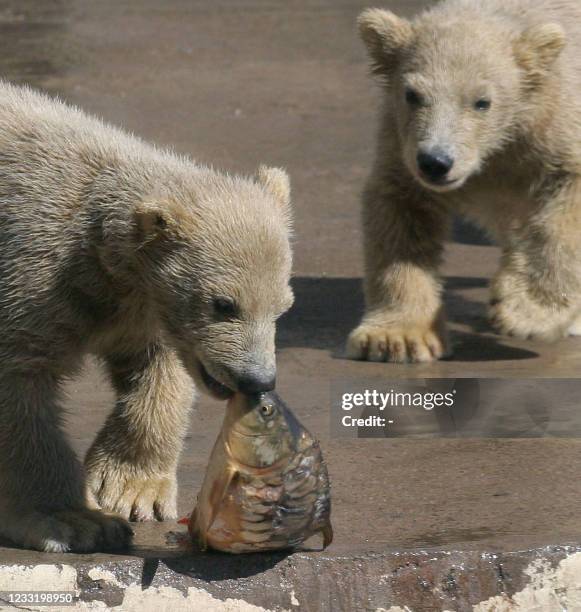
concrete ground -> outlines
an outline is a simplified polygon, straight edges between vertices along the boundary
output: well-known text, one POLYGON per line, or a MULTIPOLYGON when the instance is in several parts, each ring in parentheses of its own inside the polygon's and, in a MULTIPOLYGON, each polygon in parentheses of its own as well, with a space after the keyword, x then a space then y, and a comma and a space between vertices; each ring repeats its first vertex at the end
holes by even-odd
MULTIPOLYGON (((573 439, 397 439, 345 440, 329 437, 330 382, 337 379, 416 377, 576 377, 581 365, 581 340, 570 339, 551 346, 514 341, 494 335, 485 320, 488 278, 494 271, 499 252, 470 228, 460 227, 447 255, 448 303, 455 348, 455 359, 421 367, 349 362, 341 357, 343 340, 362 312, 359 196, 372 156, 378 94, 367 73, 364 51, 354 31, 354 20, 366 0, 40 0, 0 1, 0 75, 40 87, 147 138, 230 171, 250 173, 262 162, 287 167, 292 177, 295 212, 295 307, 281 322, 279 336, 279 392, 322 442, 332 479, 335 541, 327 551, 240 557, 192 554, 177 547, 170 532, 184 530, 175 524, 138 524, 135 549, 124 555, 47 555, 0 547, 0 591, 16 588, 78 588, 87 606, 172 610, 281 609, 322 610, 468 610, 527 609, 522 602, 541 602, 540 610, 581 609, 577 584, 566 577, 580 574, 581 526, 578 521, 580 440, 573 439)), ((202 398, 195 413, 180 466, 180 513, 190 513, 223 413, 223 404, 202 398)), ((112 395, 98 368, 89 361, 84 376, 69 387, 69 433, 76 448, 83 453, 112 404, 112 395)), ((383 5, 409 15, 429 2, 386 0, 383 5)))

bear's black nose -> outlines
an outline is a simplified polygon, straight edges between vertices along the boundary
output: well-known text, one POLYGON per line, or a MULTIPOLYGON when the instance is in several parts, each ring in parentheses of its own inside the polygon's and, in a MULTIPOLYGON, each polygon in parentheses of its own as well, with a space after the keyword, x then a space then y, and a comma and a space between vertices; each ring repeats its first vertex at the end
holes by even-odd
POLYGON ((424 176, 433 182, 438 182, 443 180, 454 165, 454 159, 443 151, 435 149, 429 152, 420 151, 417 156, 417 163, 420 170, 424 176))
POLYGON ((272 391, 275 387, 276 380, 274 376, 268 375, 263 376, 259 375, 245 375, 237 379, 237 386, 239 391, 248 395, 272 391))

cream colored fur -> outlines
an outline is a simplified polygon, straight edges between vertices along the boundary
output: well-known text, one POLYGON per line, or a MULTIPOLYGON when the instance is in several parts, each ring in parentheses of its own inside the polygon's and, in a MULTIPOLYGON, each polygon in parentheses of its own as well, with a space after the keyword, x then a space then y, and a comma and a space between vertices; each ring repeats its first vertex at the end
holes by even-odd
POLYGON ((0 88, 0 448, 0 534, 23 546, 49 551, 91 551, 125 546, 131 533, 124 519, 164 519, 176 517, 176 468, 195 388, 210 392, 202 377, 202 368, 225 388, 236 390, 238 377, 248 372, 274 374, 275 319, 290 306, 289 181, 282 170, 261 168, 255 178, 230 177, 153 147, 56 100, 30 90, 1 83, 0 88), (117 393, 117 403, 86 457, 86 472, 73 454, 63 433, 59 391, 64 380, 76 373, 85 352, 101 357, 117 393), (216 298, 234 300, 236 313, 216 312, 216 298), (121 516, 107 516, 98 506, 121 516))
POLYGON ((475 220, 495 237, 503 249, 502 264, 492 284, 491 319, 500 332, 526 338, 553 340, 565 335, 581 312, 581 6, 577 0, 447 0, 409 22, 381 9, 369 9, 359 17, 360 32, 384 91, 376 160, 363 197, 366 312, 360 325, 350 335, 347 346, 349 356, 359 359, 424 362, 442 357, 448 350, 438 270, 452 212, 459 212, 475 220), (415 162, 419 148, 440 146, 456 159, 446 185, 426 183, 415 162), (492 103, 488 109, 476 108, 478 99, 492 103))

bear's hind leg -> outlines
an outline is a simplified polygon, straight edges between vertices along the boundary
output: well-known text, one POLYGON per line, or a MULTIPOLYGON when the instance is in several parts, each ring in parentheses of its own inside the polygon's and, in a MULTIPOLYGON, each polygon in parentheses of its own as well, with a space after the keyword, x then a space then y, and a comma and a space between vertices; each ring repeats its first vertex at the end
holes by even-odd
POLYGON ((106 549, 122 548, 128 544, 131 534, 129 526, 121 518, 111 517, 86 507, 82 467, 69 446, 60 427, 59 409, 56 400, 58 386, 52 375, 36 374, 6 374, 0 377, 0 416, 2 423, 0 430, 0 534, 21 546, 48 552, 89 552, 106 549))
POLYGON ((174 519, 177 514, 176 501, 177 491, 176 470, 186 428, 189 411, 193 401, 192 383, 175 354, 165 347, 153 345, 138 353, 127 355, 108 355, 105 359, 118 397, 116 405, 89 451, 86 460, 89 485, 100 506, 135 521, 174 519))

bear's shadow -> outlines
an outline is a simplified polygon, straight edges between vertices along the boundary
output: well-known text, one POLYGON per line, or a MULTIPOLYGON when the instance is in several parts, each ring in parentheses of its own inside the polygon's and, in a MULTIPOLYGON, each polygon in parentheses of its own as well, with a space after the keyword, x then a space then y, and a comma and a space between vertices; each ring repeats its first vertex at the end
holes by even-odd
MULTIPOLYGON (((358 322, 364 309, 361 278, 295 277, 292 282, 295 295, 295 305, 280 321, 277 337, 277 344, 280 349, 291 348, 308 348, 330 351, 335 359, 344 358, 344 342, 349 332, 358 322)), ((454 349, 453 362, 476 362, 529 359, 539 355, 531 350, 505 344, 500 336, 494 336, 486 317, 487 304, 467 299, 457 291, 474 288, 487 288, 487 279, 472 277, 446 277, 445 302, 449 320, 471 328, 471 332, 454 330, 450 334, 454 349)))

